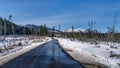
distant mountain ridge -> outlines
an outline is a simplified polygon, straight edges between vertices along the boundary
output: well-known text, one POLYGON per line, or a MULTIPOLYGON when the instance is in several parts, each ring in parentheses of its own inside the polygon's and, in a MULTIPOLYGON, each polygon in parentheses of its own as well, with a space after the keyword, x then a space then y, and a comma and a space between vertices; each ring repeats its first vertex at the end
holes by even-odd
MULTIPOLYGON (((36 29, 39 30, 40 28, 40 26, 32 24, 26 24, 25 27, 27 27, 31 29, 32 29, 33 25, 36 31, 36 29)), ((51 28, 46 27, 47 29, 47 30, 51 32, 53 29, 51 28)), ((56 29, 55 30, 56 31, 61 32, 63 32, 56 29)))

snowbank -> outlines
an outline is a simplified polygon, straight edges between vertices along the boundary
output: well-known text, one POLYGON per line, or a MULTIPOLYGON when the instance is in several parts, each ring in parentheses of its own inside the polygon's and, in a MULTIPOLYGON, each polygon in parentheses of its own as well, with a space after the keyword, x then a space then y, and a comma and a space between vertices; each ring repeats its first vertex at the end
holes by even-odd
MULTIPOLYGON (((106 45, 105 41, 104 43, 102 42, 97 45, 91 44, 87 42, 74 41, 68 40, 70 39, 65 39, 57 38, 59 42, 60 43, 62 48, 70 55, 76 60, 83 63, 92 64, 99 65, 105 68, 120 68, 119 64, 120 62, 120 56, 119 59, 115 57, 110 57, 110 53, 111 51, 115 53, 120 55, 120 47, 116 48, 118 49, 110 48, 110 45, 106 45)), ((119 44, 116 44, 116 46, 119 46, 119 44)))
POLYGON ((0 57, 0 66, 15 58, 33 49, 51 40, 51 38, 46 38, 48 39, 41 42, 33 43, 32 44, 28 46, 24 46, 22 49, 16 50, 13 52, 8 53, 7 55, 3 56, 0 57))

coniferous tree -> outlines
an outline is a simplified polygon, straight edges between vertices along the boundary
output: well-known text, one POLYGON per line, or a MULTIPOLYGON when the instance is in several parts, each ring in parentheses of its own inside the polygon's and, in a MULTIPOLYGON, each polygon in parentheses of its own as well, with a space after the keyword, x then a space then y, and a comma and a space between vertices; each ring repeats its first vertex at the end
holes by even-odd
POLYGON ((44 36, 44 32, 43 25, 40 25, 40 30, 39 28, 40 32, 40 36, 44 36))
POLYGON ((48 34, 47 28, 46 25, 42 26, 44 25, 40 25, 39 31, 40 29, 39 34, 41 36, 47 36, 48 34))
POLYGON ((74 38, 74 27, 72 25, 72 38, 74 38))
POLYGON ((0 35, 2 35, 2 18, 0 16, 0 35))
POLYGON ((53 27, 52 30, 52 37, 56 36, 55 35, 55 27, 53 27))
POLYGON ((6 25, 6 19, 4 19, 4 35, 6 35, 6 30, 7 32, 6 25))
POLYGON ((11 23, 12 18, 12 14, 11 16, 10 14, 8 20, 10 21, 8 21, 10 25, 5 24, 8 26, 7 31, 8 34, 14 34, 14 30, 13 23, 11 23))
POLYGON ((12 32, 13 36, 15 32, 14 28, 14 24, 12 24, 12 32))
POLYGON ((33 36, 35 34, 34 25, 32 25, 32 32, 31 30, 32 34, 33 36))
POLYGON ((46 37, 48 33, 46 25, 44 25, 44 34, 46 37))

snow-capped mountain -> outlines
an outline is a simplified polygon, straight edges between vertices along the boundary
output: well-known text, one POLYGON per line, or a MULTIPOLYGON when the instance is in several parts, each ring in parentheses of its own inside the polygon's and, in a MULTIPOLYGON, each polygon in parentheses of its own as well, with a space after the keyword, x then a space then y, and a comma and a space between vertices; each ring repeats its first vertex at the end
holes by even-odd
MULTIPOLYGON (((77 28, 73 30, 75 32, 85 32, 85 29, 77 28)), ((72 30, 73 29, 68 29, 67 32, 72 32, 72 30)))

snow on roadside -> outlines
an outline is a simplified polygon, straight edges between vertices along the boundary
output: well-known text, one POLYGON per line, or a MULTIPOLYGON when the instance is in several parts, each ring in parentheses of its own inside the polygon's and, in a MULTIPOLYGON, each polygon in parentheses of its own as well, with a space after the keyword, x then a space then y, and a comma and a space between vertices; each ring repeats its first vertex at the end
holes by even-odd
MULTIPOLYGON (((30 41, 27 37, 25 37, 23 38, 26 38, 21 40, 21 45, 23 46, 16 46, 15 44, 15 48, 11 49, 7 51, 5 50, 2 52, 0 52, 0 66, 9 61, 27 52, 43 44, 44 43, 45 43, 51 40, 52 39, 48 37, 41 39, 43 38, 39 39, 30 39, 30 41), (25 42, 27 41, 27 43, 25 42), (27 40, 26 39, 27 38, 27 40)), ((10 45, 11 44, 7 44, 6 45, 6 42, 5 42, 1 42, 1 44, 4 44, 4 45, 1 45, 0 46, 0 48, 4 48, 4 46, 5 45, 7 46, 11 46, 10 45)), ((18 44, 20 40, 15 41, 14 40, 13 39, 12 37, 12 42, 13 40, 14 42, 10 43, 13 44, 12 43, 18 44), (18 43, 16 43, 16 42, 17 42, 18 43)), ((3 40, 6 41, 6 38, 3 40)), ((8 41, 9 38, 7 38, 7 41, 8 41)), ((9 43, 11 42, 8 42, 7 43, 9 43)), ((12 47, 13 47, 12 45, 11 48, 12 47)), ((10 39, 11 39, 11 38, 10 38, 10 39)))
POLYGON ((120 44, 116 43, 112 44, 114 45, 109 45, 112 43, 101 42, 100 41, 98 45, 92 44, 91 44, 88 42, 74 41, 68 40, 70 39, 57 38, 59 42, 66 52, 71 55, 74 59, 83 63, 94 64, 100 65, 104 65, 110 68, 120 68, 120 44), (113 48, 115 47, 117 46, 117 48, 113 48))

